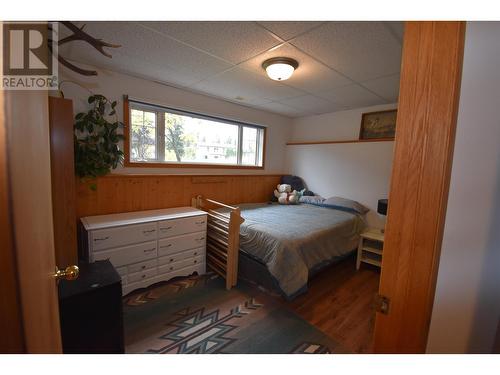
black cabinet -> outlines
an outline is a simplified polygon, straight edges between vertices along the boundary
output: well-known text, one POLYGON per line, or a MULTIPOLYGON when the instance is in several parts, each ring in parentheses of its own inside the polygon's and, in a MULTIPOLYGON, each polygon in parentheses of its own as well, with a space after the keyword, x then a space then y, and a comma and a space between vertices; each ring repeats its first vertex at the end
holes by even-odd
POLYGON ((61 280, 59 284, 59 306, 62 340, 64 353, 124 353, 123 324, 122 295, 121 279, 110 262, 106 260, 88 264, 80 263, 80 274, 77 280, 71 281, 61 280))

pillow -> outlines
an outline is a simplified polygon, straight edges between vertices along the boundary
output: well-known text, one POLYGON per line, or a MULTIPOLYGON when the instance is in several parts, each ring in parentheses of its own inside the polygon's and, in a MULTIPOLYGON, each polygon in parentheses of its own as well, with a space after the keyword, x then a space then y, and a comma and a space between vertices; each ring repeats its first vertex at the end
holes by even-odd
POLYGON ((299 202, 302 203, 319 205, 322 204, 325 199, 325 198, 322 197, 318 195, 314 195, 312 196, 304 196, 300 197, 299 202))
POLYGON ((353 212, 361 214, 365 214, 370 210, 360 203, 356 201, 345 198, 339 197, 331 197, 324 200, 321 204, 325 206, 349 212, 353 212))
MULTIPOLYGON (((286 175, 281 177, 281 184, 286 184, 291 185, 292 189, 292 191, 295 190, 299 192, 305 189, 306 188, 303 181, 301 177, 290 175, 286 175)), ((305 196, 314 196, 314 193, 308 190, 305 190, 303 194, 305 196)))

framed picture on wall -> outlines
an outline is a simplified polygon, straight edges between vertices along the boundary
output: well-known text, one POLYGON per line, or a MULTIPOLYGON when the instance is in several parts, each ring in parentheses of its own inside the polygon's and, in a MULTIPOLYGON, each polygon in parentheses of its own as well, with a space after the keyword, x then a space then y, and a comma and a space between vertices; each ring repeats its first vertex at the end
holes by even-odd
POLYGON ((364 113, 362 115, 361 125, 359 139, 364 140, 369 139, 394 138, 395 134, 397 110, 389 110, 376 112, 364 113))

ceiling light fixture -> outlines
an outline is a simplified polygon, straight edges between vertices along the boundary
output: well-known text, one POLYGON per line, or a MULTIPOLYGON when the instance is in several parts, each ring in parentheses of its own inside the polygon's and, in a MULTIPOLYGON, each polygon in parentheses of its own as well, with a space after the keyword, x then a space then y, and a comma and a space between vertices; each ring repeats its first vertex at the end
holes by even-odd
POLYGON ((278 81, 282 81, 286 80, 291 77, 295 70, 299 65, 297 61, 293 59, 285 57, 276 57, 267 60, 262 63, 262 67, 266 70, 267 75, 272 79, 278 81))

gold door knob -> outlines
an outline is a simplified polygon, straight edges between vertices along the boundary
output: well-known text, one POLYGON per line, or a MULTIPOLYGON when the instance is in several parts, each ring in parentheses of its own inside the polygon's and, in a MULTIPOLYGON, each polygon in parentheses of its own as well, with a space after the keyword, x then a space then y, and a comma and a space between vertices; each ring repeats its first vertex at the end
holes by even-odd
POLYGON ((79 270, 78 266, 74 265, 72 265, 67 267, 63 270, 59 270, 57 266, 55 272, 54 277, 58 280, 62 279, 69 280, 69 281, 77 279, 79 275, 79 270))

